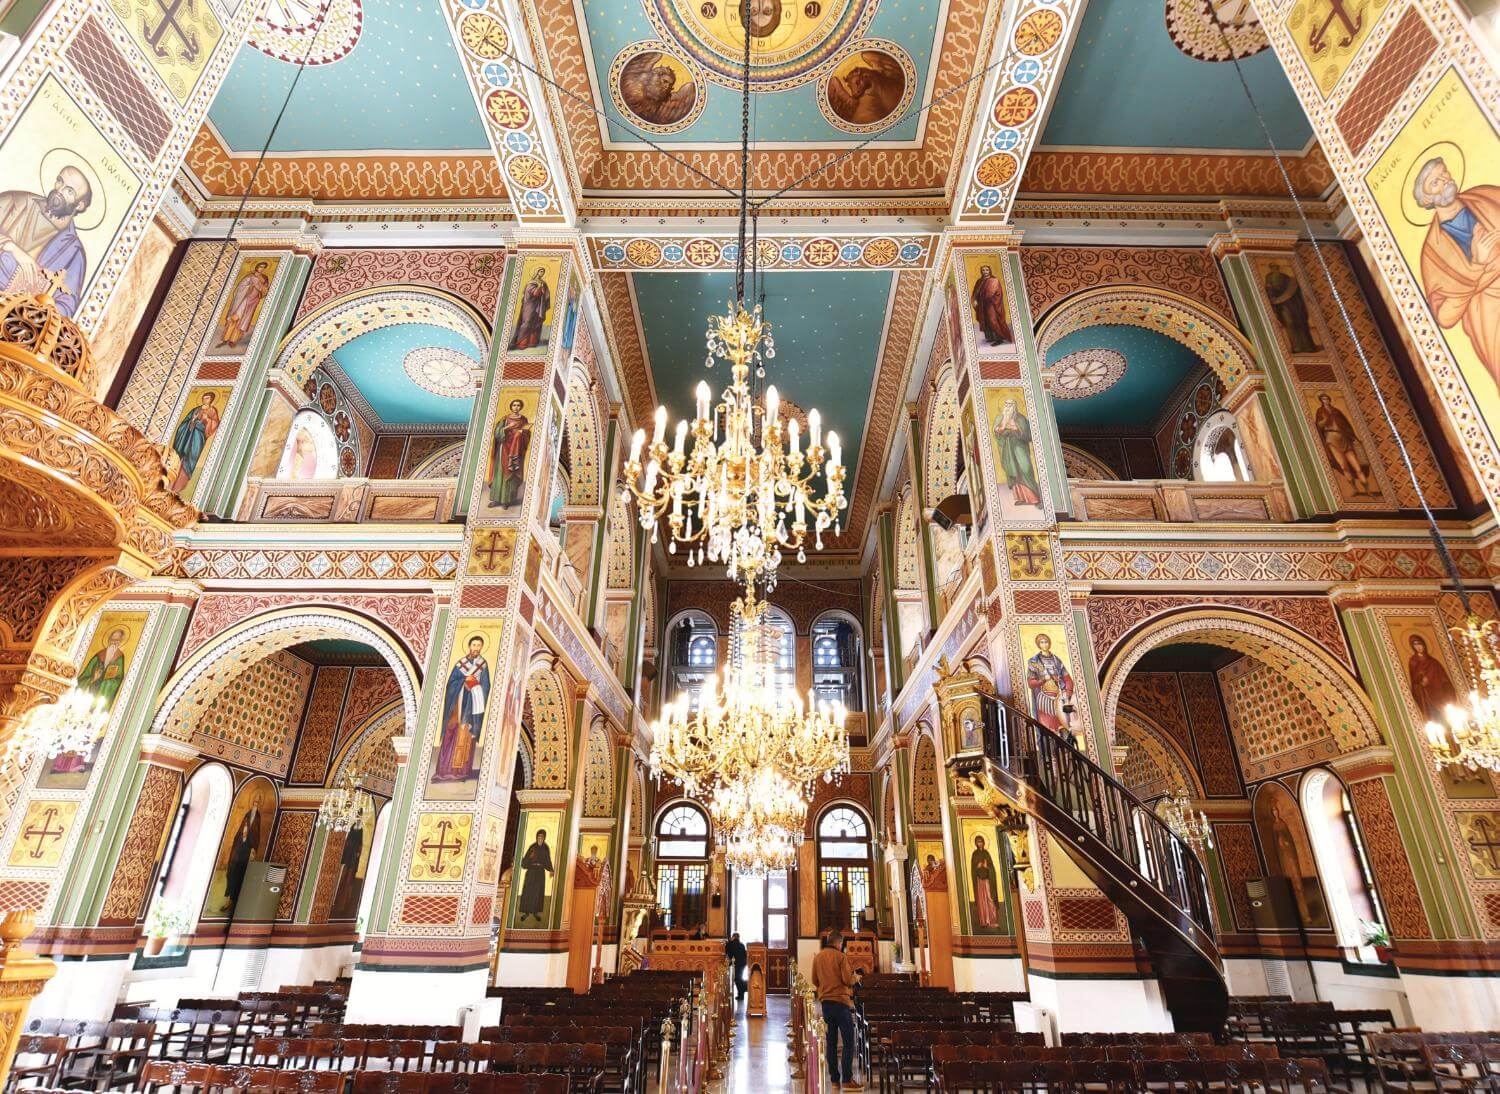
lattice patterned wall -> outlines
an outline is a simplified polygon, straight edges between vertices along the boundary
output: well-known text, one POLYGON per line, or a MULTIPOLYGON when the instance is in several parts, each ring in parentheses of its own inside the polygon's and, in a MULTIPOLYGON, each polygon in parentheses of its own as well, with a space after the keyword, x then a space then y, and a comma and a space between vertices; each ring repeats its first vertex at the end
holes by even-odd
POLYGON ((1281 772, 1297 769, 1337 755, 1339 747, 1332 733, 1307 696, 1277 670, 1247 656, 1220 670, 1218 674, 1234 739, 1238 744, 1247 780, 1253 782, 1281 772))
POLYGON ((284 776, 288 770, 294 740, 313 673, 313 666, 287 651, 277 651, 247 668, 209 705, 189 739, 204 755, 216 757, 273 775, 284 776))

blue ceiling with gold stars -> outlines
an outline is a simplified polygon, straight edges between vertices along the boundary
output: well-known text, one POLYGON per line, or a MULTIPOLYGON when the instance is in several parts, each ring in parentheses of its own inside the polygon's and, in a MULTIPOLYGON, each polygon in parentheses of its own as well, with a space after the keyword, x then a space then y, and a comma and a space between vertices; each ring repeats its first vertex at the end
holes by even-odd
POLYGON ((463 396, 441 394, 417 382, 406 366, 408 356, 418 350, 441 350, 441 360, 478 369, 485 353, 462 334, 428 323, 407 323, 373 330, 356 337, 333 353, 333 360, 386 427, 443 425, 461 427, 469 422, 474 391, 471 387, 463 396))
MULTIPOLYGON (((270 152, 485 149, 489 146, 447 27, 434 0, 363 0, 363 26, 351 53, 331 64, 307 65, 271 143, 270 152)), ((232 151, 256 154, 264 144, 298 69, 295 64, 273 58, 248 44, 240 50, 210 110, 208 118, 232 151)))
MULTIPOLYGON (((818 408, 826 429, 836 430, 842 440, 849 484, 855 481, 865 419, 873 387, 893 274, 886 272, 786 272, 765 274, 767 316, 773 327, 777 354, 768 364, 767 380, 804 410, 818 408)), ((716 395, 730 379, 724 365, 704 368, 704 334, 710 315, 724 313, 734 289, 733 273, 705 274, 637 274, 633 279, 639 315, 657 396, 668 408, 672 422, 693 412, 693 395, 699 380, 707 380, 716 395)))
POLYGON ((1191 372, 1204 365, 1200 358, 1180 343, 1157 332, 1124 324, 1104 324, 1077 330, 1056 341, 1048 350, 1046 364, 1053 367, 1064 357, 1078 350, 1098 348, 1112 349, 1124 356, 1127 370, 1111 387, 1085 398, 1052 400, 1059 426, 1116 427, 1146 427, 1156 418, 1166 400, 1191 372))
MULTIPOLYGON (((1168 33, 1161 0, 1090 0, 1040 143, 1044 146, 1112 147, 1179 149, 1265 149, 1265 138, 1231 63, 1196 60, 1180 50, 1168 33)), ((1240 61, 1251 89, 1279 149, 1300 152, 1311 138, 1311 127, 1272 49, 1265 49, 1240 61)))

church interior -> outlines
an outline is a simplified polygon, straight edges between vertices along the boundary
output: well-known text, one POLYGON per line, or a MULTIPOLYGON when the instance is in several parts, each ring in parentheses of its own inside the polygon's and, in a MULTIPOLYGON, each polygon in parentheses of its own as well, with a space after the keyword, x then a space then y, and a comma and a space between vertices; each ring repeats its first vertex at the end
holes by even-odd
POLYGON ((0 1083, 5 1090, 430 1092, 1258 1092, 1500 1091, 1500 2, 1469 0, 0 0, 0 1083))

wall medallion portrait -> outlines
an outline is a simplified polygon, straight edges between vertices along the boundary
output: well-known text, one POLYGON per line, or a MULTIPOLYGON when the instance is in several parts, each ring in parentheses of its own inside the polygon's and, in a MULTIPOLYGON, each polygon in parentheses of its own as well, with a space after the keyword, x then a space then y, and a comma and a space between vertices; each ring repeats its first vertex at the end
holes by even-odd
POLYGON ((634 42, 619 53, 611 66, 609 85, 614 104, 627 121, 640 128, 653 133, 673 133, 688 128, 701 116, 706 99, 702 78, 685 61, 669 52, 659 41, 634 42))
POLYGON ((266 861, 277 809, 277 795, 274 785, 266 778, 252 778, 241 786, 232 804, 218 851, 203 911, 203 918, 228 918, 231 914, 241 893, 249 862, 266 861))
POLYGON ((820 83, 819 105, 826 119, 838 129, 859 134, 874 132, 894 122, 909 106, 914 94, 916 79, 915 69, 907 52, 891 41, 869 39, 858 43, 841 57, 820 83))

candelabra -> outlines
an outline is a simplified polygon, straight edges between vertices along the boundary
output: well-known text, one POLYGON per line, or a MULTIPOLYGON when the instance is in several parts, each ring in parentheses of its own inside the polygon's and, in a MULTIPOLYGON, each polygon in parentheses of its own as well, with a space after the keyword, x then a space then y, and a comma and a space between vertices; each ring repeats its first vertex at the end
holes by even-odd
POLYGON ((1212 828, 1205 814, 1200 809, 1195 809, 1185 790, 1180 788, 1161 801, 1158 807, 1158 815, 1165 825, 1196 852, 1213 849, 1212 828))
POLYGON ((359 776, 353 771, 348 771, 341 779, 339 785, 324 798, 319 807, 317 815, 317 823, 332 832, 346 832, 363 823, 366 818, 373 813, 374 806, 373 799, 359 784, 359 776))
POLYGON ((1494 620, 1482 621, 1471 612, 1462 625, 1451 628, 1450 632, 1463 660, 1466 677, 1474 684, 1464 704, 1449 704, 1445 711, 1446 725, 1430 720, 1425 728, 1438 763, 1465 767, 1472 770, 1500 771, 1500 655, 1500 623, 1494 620))
POLYGON ((102 696, 74 686, 57 701, 32 708, 23 717, 14 735, 5 747, 4 763, 24 766, 32 757, 53 758, 66 753, 87 754, 104 732, 108 718, 108 710, 102 696))

